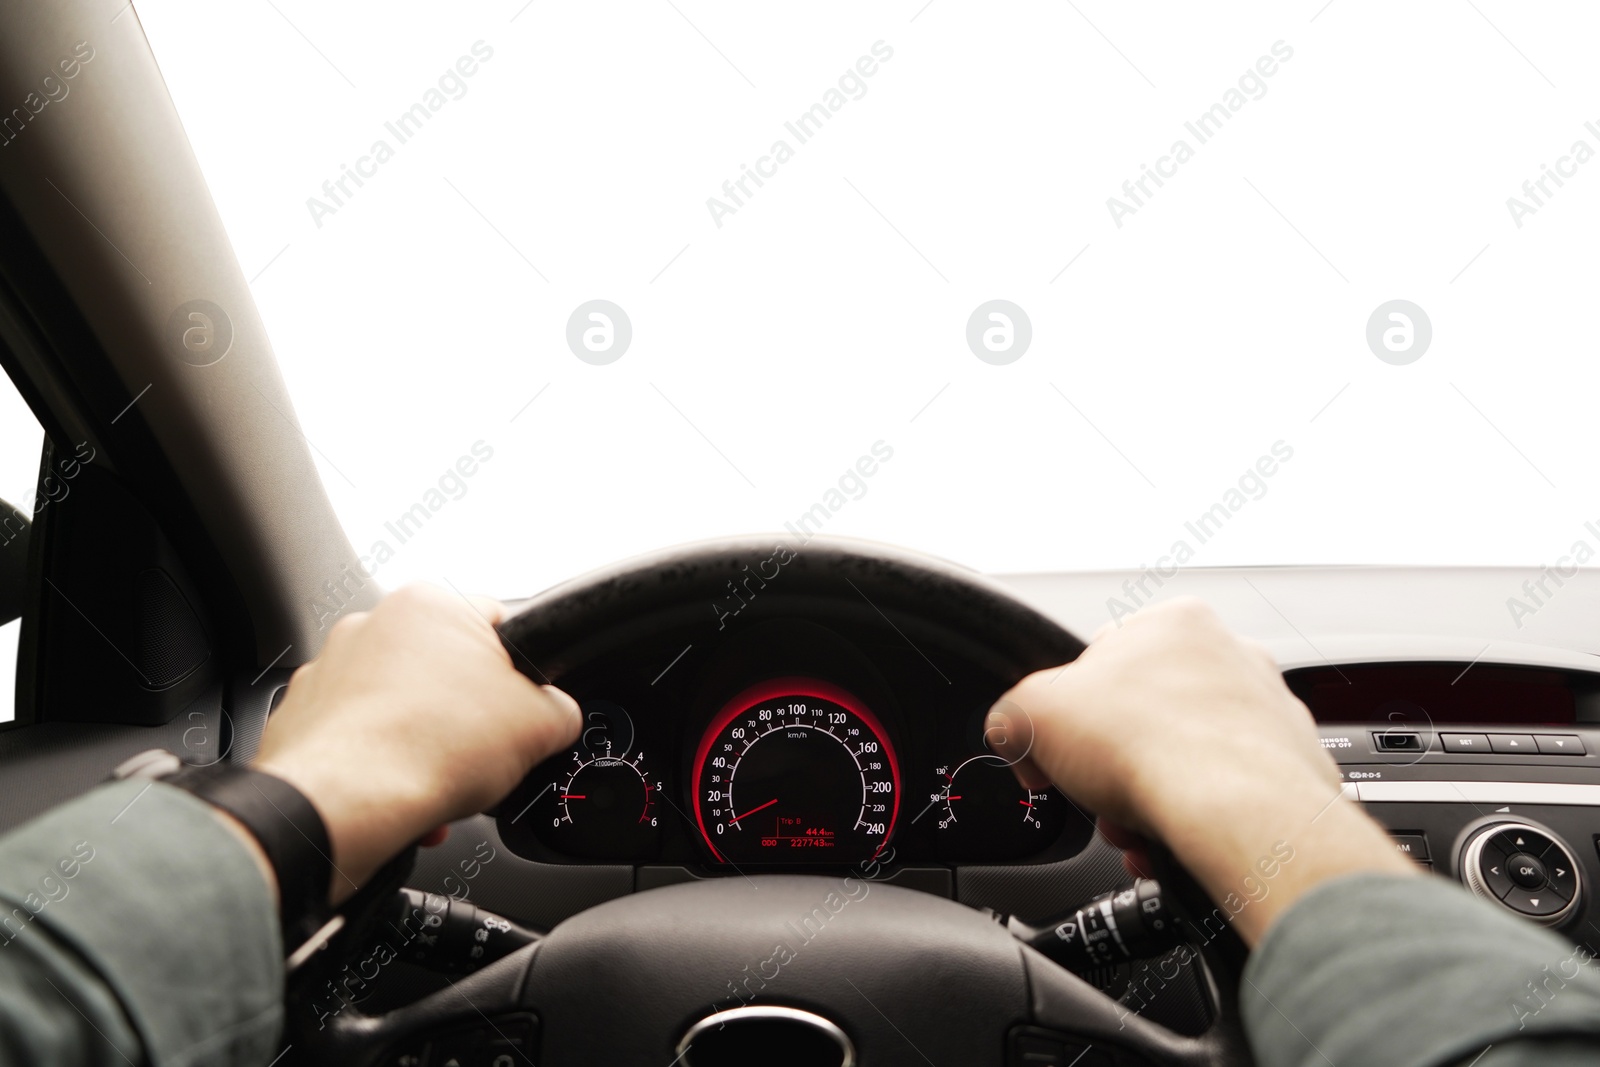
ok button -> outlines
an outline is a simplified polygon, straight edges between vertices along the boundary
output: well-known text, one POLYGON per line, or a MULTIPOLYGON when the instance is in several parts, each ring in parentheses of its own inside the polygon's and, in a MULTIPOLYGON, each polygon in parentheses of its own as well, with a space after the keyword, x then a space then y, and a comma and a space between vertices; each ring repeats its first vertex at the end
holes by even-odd
POLYGON ((1529 890, 1536 890, 1543 887, 1547 880, 1547 872, 1542 862, 1534 856, 1519 852, 1508 857, 1505 861, 1507 873, 1515 884, 1529 890))

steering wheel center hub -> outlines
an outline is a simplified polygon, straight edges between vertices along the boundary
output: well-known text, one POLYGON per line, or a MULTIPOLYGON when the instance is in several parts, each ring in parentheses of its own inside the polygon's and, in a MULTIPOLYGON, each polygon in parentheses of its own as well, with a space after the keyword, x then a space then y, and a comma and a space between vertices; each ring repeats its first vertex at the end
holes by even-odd
POLYGON ((677 1046, 678 1059, 687 1067, 745 1067, 756 1062, 776 1067, 855 1067, 858 1061, 854 1046, 847 1034, 832 1021, 809 1011, 773 1005, 752 1005, 713 1013, 691 1027, 677 1046))
POLYGON ((944 899, 854 877, 767 875, 713 879, 645 892, 597 906, 557 927, 539 947, 522 995, 545 1021, 544 1054, 551 1062, 671 1062, 688 1047, 685 1063, 700 1067, 737 1062, 816 1064, 925 1062, 919 1048, 952 1063, 1000 1064, 1006 1026, 1029 1016, 1028 987, 1017 942, 984 914, 944 899), (755 1048, 766 1050, 753 1062, 725 1058, 755 1048))

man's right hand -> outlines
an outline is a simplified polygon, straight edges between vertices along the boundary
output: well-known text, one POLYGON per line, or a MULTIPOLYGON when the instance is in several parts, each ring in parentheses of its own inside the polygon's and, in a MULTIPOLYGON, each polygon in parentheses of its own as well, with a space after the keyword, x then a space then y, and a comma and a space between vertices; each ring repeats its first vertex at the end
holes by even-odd
POLYGON ((1341 797, 1338 767, 1321 745, 1309 711, 1288 689, 1269 652, 1234 635, 1199 601, 1186 598, 1145 609, 1118 628, 1104 628, 1076 662, 1027 676, 995 704, 985 728, 992 751, 1015 764, 1019 777, 1033 785, 1047 778, 1110 824, 1108 834, 1120 845, 1136 834, 1162 841, 1219 903, 1230 895, 1252 901, 1236 917, 1237 930, 1253 945, 1276 917, 1309 889, 1335 876, 1362 871, 1416 873, 1383 832, 1354 802, 1341 797))

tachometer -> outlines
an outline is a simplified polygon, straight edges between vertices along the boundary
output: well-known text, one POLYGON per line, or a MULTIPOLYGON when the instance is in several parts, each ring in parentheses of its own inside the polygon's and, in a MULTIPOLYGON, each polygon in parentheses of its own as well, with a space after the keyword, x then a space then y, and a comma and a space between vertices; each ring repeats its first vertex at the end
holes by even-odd
POLYGON ((643 752, 626 759, 605 754, 588 758, 582 751, 574 751, 567 773, 555 786, 556 813, 552 821, 555 828, 565 826, 590 832, 602 830, 617 834, 658 823, 653 800, 659 783, 653 783, 643 761, 643 752))
POLYGON ((525 778, 502 805, 501 833, 514 850, 529 837, 563 856, 594 860, 648 861, 659 852, 662 819, 657 802, 663 785, 643 751, 633 746, 636 739, 632 719, 624 708, 608 701, 585 699, 582 704, 586 726, 576 746, 563 757, 552 757, 525 778))
POLYGON ((810 678, 782 678, 747 689, 727 703, 707 729, 697 749, 693 772, 695 815, 703 837, 716 859, 730 863, 857 862, 878 856, 893 833, 899 805, 900 778, 895 752, 880 722, 859 700, 836 686, 810 678))

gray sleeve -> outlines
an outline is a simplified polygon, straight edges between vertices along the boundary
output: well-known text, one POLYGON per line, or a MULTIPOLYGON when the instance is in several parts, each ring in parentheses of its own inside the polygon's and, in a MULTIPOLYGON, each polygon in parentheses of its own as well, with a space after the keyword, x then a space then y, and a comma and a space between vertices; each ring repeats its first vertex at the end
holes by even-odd
POLYGON ((283 972, 280 935, 272 891, 245 845, 216 818, 207 804, 180 790, 158 783, 129 781, 101 786, 0 838, 0 1067, 49 1065, 98 1067, 219 1065, 261 1067, 280 1053, 283 972))
POLYGON ((1261 1067, 1305 1067, 1352 1064, 1368 1067, 1425 1067, 1476 1063, 1476 1067, 1558 1066, 1600 1063, 1600 967, 1594 952, 1479 900, 1444 878, 1355 875, 1317 887, 1279 919, 1249 959, 1240 988, 1245 1025, 1261 1067))

